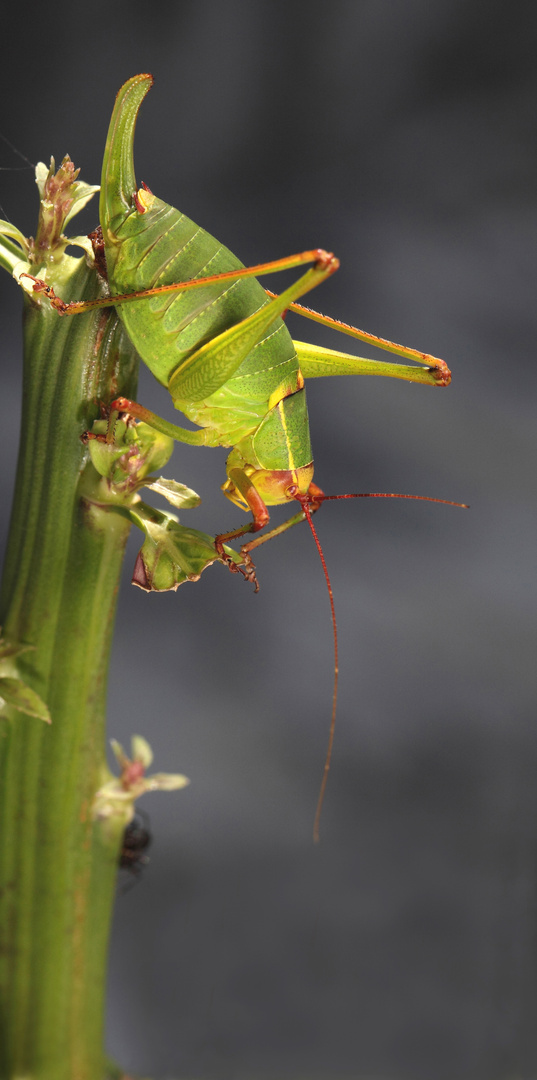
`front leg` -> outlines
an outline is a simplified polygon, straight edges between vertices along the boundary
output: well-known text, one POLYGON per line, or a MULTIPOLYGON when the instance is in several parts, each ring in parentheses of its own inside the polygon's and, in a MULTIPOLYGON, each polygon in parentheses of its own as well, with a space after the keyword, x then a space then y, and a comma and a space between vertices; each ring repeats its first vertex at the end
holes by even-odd
MULTIPOLYGON (((232 562, 223 550, 223 543, 251 532, 258 532, 269 523, 269 514, 266 506, 261 497, 245 473, 239 469, 232 469, 229 473, 230 478, 246 500, 253 515, 253 521, 240 528, 216 537, 215 544, 220 557, 227 563, 231 572, 241 572, 245 578, 255 583, 255 591, 260 590, 255 574, 255 568, 251 556, 251 551, 305 520, 308 515, 303 508, 290 518, 264 535, 241 546, 241 554, 245 562, 242 566, 232 562)), ((320 488, 311 481, 306 495, 295 495, 294 497, 300 504, 307 506, 310 515, 317 511, 326 497, 320 488)))
POLYGON ((112 429, 118 415, 124 414, 142 421, 151 427, 174 440, 196 446, 209 444, 209 434, 208 429, 191 430, 182 428, 165 420, 138 403, 124 397, 119 397, 113 401, 109 407, 110 411, 110 429, 112 429))
POLYGON ((245 525, 215 537, 215 545, 218 555, 228 566, 232 573, 241 572, 246 579, 254 584, 256 593, 260 589, 255 573, 255 566, 246 548, 241 549, 244 559, 244 565, 235 563, 226 553, 224 549, 224 544, 250 532, 257 532, 265 527, 271 519, 266 505, 249 478, 241 468, 230 469, 229 477, 244 498, 254 518, 245 525))

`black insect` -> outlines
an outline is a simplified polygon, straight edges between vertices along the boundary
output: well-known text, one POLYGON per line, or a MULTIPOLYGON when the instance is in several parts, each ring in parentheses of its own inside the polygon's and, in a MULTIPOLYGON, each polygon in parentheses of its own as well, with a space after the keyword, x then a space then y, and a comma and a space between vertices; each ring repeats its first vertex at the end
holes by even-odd
POLYGON ((127 871, 135 877, 139 877, 149 860, 146 852, 152 841, 151 833, 148 827, 148 816, 139 810, 125 829, 119 859, 119 868, 127 871))

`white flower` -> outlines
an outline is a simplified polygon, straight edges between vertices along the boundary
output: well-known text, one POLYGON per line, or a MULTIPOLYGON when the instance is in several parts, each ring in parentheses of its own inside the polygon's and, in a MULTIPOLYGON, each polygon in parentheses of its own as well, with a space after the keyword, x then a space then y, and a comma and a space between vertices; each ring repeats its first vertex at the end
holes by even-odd
POLYGON ((189 784, 189 779, 182 774, 156 773, 146 777, 145 773, 153 759, 153 753, 149 744, 143 737, 135 735, 131 741, 131 758, 127 756, 121 745, 115 739, 111 740, 112 748, 121 770, 119 777, 115 777, 105 783, 96 793, 94 804, 94 814, 97 818, 122 817, 127 825, 133 818, 135 800, 148 791, 161 790, 166 791, 177 790, 189 784))

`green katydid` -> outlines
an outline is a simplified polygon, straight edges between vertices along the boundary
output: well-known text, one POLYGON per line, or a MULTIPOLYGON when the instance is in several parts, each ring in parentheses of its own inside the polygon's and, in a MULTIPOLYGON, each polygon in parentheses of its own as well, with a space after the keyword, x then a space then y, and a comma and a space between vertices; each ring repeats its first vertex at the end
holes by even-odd
POLYGON ((163 420, 136 402, 121 397, 111 403, 111 427, 120 412, 137 418, 178 441, 195 445, 230 447, 223 490, 230 500, 253 515, 249 523, 215 538, 217 554, 235 572, 238 568, 257 585, 250 553, 255 547, 307 518, 322 558, 330 596, 336 657, 334 696, 329 746, 315 826, 315 836, 329 765, 334 726, 337 683, 337 636, 331 588, 311 515, 325 499, 356 496, 326 496, 313 482, 313 467, 304 384, 308 378, 344 374, 375 374, 438 386, 449 385, 450 373, 444 361, 371 335, 303 307, 295 302, 337 270, 339 261, 321 248, 246 268, 230 251, 177 210, 158 199, 145 185, 136 185, 132 150, 134 130, 139 108, 154 79, 144 73, 129 80, 118 93, 110 125, 103 163, 100 208, 103 248, 96 244, 97 266, 105 268, 111 295, 94 301, 65 304, 43 280, 34 279, 34 290, 45 294, 60 314, 76 314, 95 306, 114 306, 140 356, 160 383, 168 388, 175 407, 198 427, 192 431, 163 420), (374 361, 292 340, 283 318, 289 309, 409 360, 419 366, 374 361), (298 502, 301 510, 283 524, 242 546, 243 566, 226 556, 224 542, 264 528, 270 519, 267 506, 298 502), (278 296, 264 289, 258 281, 258 276, 309 264, 311 268, 278 296))

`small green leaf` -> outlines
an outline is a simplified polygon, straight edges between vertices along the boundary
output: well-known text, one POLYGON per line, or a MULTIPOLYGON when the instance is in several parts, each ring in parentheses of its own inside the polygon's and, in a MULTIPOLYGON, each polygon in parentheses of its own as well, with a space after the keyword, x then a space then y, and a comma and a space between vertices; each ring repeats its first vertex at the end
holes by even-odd
MULTIPOLYGON (((138 555, 135 565, 132 582, 146 591, 174 591, 186 580, 197 581, 205 568, 221 558, 216 551, 213 537, 199 531, 181 526, 169 515, 161 515, 167 519, 164 524, 146 520, 143 525, 147 538, 138 555)), ((241 556, 227 547, 226 550, 236 562, 242 562, 241 556)))
POLYGON ((152 482, 144 485, 154 491, 166 498, 169 503, 177 508, 192 508, 198 506, 201 502, 201 498, 194 491, 183 484, 171 479, 167 479, 162 476, 152 482))
POLYGON ((123 767, 124 763, 128 760, 122 746, 115 738, 110 739, 110 744, 115 757, 121 767, 123 767))
POLYGON ((131 753, 133 761, 140 761, 146 769, 151 765, 153 758, 153 752, 147 740, 138 735, 134 735, 131 740, 131 753))
POLYGON ((173 439, 154 429, 144 422, 138 422, 134 425, 130 424, 128 429, 135 438, 145 462, 143 476, 163 467, 169 460, 173 452, 174 446, 173 439))
POLYGON ((186 776, 179 774, 157 773, 148 777, 146 781, 146 791, 155 790, 168 791, 180 789, 188 785, 190 781, 186 776))
MULTIPOLYGON (((122 439, 112 442, 106 442, 102 433, 98 438, 90 439, 88 443, 89 454, 93 465, 97 472, 108 480, 116 487, 133 486, 141 459, 136 447, 122 439)), ((106 421, 97 421, 93 426, 92 433, 96 434, 97 425, 107 427, 106 421)))
POLYGON ((90 434, 97 437, 89 440, 88 446, 93 465, 99 473, 117 487, 126 485, 132 491, 145 485, 145 478, 155 469, 160 468, 167 463, 173 451, 173 440, 143 423, 132 424, 126 420, 118 420, 114 425, 113 441, 107 441, 108 427, 108 420, 96 420, 90 434))
POLYGON ((75 236, 70 236, 65 238, 67 242, 67 247, 75 246, 81 248, 88 257, 90 264, 93 264, 94 256, 93 246, 91 241, 88 236, 79 235, 75 236))
POLYGON ((77 214, 82 210, 100 189, 100 185, 91 185, 82 181, 78 181, 72 184, 71 195, 73 199, 73 205, 69 211, 65 219, 64 226, 77 214))
POLYGON ((6 704, 27 715, 36 717, 50 724, 51 718, 47 706, 36 692, 18 678, 0 678, 0 699, 6 704))
POLYGON ((27 293, 33 297, 33 281, 24 275, 32 273, 33 268, 29 261, 25 260, 18 260, 13 265, 11 271, 13 277, 17 284, 27 293))
POLYGON ((0 235, 9 237, 15 241, 26 255, 28 254, 28 244, 27 240, 17 227, 6 221, 0 220, 0 235))
POLYGON ((51 157, 50 169, 44 162, 38 162, 35 169, 35 180, 38 188, 40 199, 43 199, 45 187, 45 183, 48 177, 50 171, 54 172, 55 166, 54 158, 51 157))

